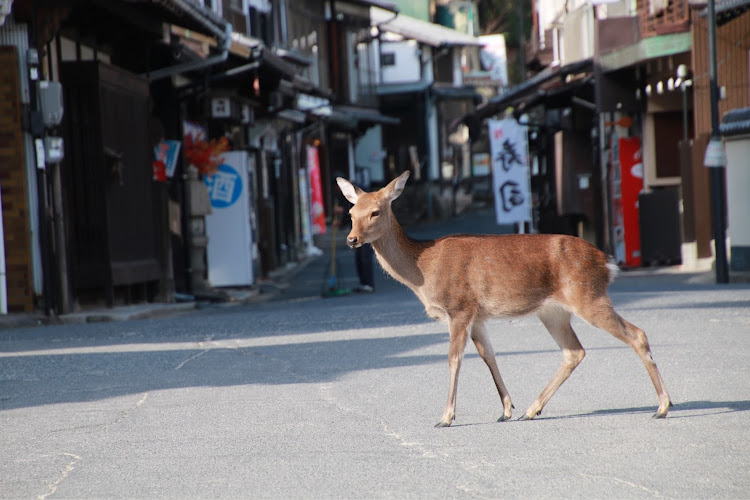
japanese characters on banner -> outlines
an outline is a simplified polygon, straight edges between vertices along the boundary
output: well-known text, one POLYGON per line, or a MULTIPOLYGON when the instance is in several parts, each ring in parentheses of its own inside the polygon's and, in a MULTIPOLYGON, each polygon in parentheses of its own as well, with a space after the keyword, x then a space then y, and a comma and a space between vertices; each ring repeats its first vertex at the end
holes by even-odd
POLYGON ((531 197, 528 158, 528 150, 527 127, 519 124, 513 119, 493 120, 488 120, 490 145, 490 152, 497 224, 510 224, 531 221, 531 197))
POLYGON ((310 206, 313 234, 326 234, 326 229, 321 177, 318 152, 317 148, 313 146, 306 146, 308 172, 310 179, 310 206))

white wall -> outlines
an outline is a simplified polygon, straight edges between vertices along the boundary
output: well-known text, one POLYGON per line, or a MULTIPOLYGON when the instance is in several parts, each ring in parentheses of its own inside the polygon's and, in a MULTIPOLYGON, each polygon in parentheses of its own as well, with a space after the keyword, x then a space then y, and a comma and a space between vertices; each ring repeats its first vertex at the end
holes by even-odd
POLYGON ((750 137, 745 136, 731 137, 726 142, 726 150, 728 163, 726 169, 728 212, 728 233, 733 247, 750 247, 750 223, 748 223, 747 216, 750 211, 750 201, 747 195, 747 189, 750 185, 750 172, 747 161, 750 156, 750 137))
POLYGON ((384 153, 383 151, 381 126, 377 125, 368 129, 364 135, 360 137, 355 147, 355 161, 356 167, 367 167, 370 171, 370 178, 372 183, 382 183, 385 179, 383 163, 384 153))
POLYGON ((561 56, 561 64, 564 65, 590 58, 594 55, 594 27, 593 8, 589 5, 584 5, 568 13, 563 23, 563 34, 561 56))
POLYGON ((422 79, 421 64, 418 43, 413 40, 398 42, 382 42, 380 46, 381 59, 384 54, 393 54, 395 58, 395 65, 386 65, 380 64, 381 76, 381 83, 387 84, 402 83, 411 83, 420 81, 422 79))

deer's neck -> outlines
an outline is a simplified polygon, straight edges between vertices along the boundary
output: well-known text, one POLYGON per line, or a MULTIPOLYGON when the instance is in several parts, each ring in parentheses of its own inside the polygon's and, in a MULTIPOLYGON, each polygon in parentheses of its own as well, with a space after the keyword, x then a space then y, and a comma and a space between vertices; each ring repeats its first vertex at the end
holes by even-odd
POLYGON ((396 279, 414 290, 418 289, 424 283, 424 277, 419 265, 420 256, 429 242, 415 241, 408 237, 398 222, 393 218, 390 231, 372 243, 377 259, 383 269, 396 279))

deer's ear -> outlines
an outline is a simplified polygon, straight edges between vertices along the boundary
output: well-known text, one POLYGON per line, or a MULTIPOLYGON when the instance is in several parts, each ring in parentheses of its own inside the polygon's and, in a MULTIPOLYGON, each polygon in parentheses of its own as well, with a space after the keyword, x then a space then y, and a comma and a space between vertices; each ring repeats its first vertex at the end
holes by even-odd
POLYGON ((358 197, 365 193, 361 189, 356 187, 352 183, 345 179, 341 177, 337 177, 336 181, 338 185, 346 199, 352 203, 352 204, 356 204, 358 197))
POLYGON ((405 186, 410 173, 408 169, 398 177, 392 181, 387 185, 385 189, 390 200, 392 201, 399 197, 402 193, 405 186))

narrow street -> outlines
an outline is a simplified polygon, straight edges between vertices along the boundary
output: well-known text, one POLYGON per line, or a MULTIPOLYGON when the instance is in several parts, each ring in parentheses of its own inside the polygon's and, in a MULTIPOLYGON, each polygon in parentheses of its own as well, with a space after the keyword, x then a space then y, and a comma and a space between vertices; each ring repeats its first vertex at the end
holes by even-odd
MULTIPOLYGON (((323 247, 325 254, 297 273, 276 300, 232 307, 213 306, 166 318, 0 330, 0 498, 380 498, 619 497, 738 498, 750 492, 750 436, 747 424, 750 402, 750 285, 713 285, 711 273, 683 273, 672 269, 623 272, 610 291, 619 313, 645 330, 675 405, 666 420, 651 420, 658 401, 642 363, 625 344, 577 320, 573 325, 589 355, 535 421, 496 423, 503 410, 488 371, 471 344, 467 348, 458 388, 457 420, 450 429, 432 428, 443 412, 448 386, 448 327, 429 320, 412 293, 377 270, 375 294, 322 298, 331 250, 323 247)), ((559 367, 561 353, 536 317, 487 324, 501 372, 515 403, 514 419, 521 416, 559 367)), ((414 236, 496 230, 490 212, 476 212, 441 222, 406 228, 414 236)), ((339 284, 355 286, 354 257, 343 245, 344 234, 338 232, 339 284)))

